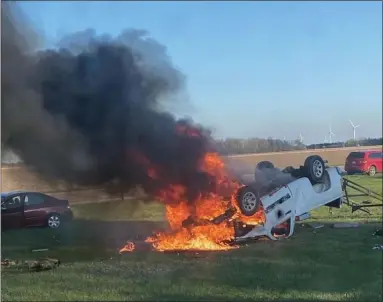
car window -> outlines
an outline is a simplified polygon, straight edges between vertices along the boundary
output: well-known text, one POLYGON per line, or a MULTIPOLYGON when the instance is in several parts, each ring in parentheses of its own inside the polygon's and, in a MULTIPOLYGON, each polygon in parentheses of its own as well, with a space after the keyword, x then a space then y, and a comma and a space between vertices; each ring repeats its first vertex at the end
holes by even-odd
POLYGON ((24 200, 24 203, 26 206, 31 205, 36 205, 43 204, 44 202, 44 196, 41 194, 31 193, 27 193, 24 200))
POLYGON ((12 209, 17 208, 21 206, 21 196, 17 195, 6 200, 2 200, 1 207, 2 210, 8 209, 12 209))
POLYGON ((373 152, 375 153, 371 153, 369 156, 369 158, 373 158, 377 159, 378 158, 382 158, 382 153, 378 152, 373 152))
POLYGON ((365 155, 365 152, 351 152, 348 156, 348 158, 356 158, 363 159, 365 155))

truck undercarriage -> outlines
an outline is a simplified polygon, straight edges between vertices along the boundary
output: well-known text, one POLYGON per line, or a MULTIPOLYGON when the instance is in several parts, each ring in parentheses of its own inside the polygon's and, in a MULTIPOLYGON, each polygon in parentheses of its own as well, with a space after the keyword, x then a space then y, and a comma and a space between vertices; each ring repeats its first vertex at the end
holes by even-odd
MULTIPOLYGON (((369 189, 346 178, 341 177, 343 196, 337 200, 332 201, 324 205, 330 208, 340 208, 342 204, 344 204, 351 207, 351 211, 352 213, 359 210, 370 213, 366 208, 375 207, 383 207, 383 200, 382 195, 369 189), (374 200, 365 200, 360 203, 355 202, 352 198, 357 196, 358 198, 366 196, 374 200), (349 192, 350 188, 358 192, 356 195, 349 192)), ((245 223, 236 217, 239 210, 230 202, 226 211, 220 215, 210 220, 199 220, 189 216, 182 224, 184 228, 188 228, 194 226, 212 224, 219 224, 224 223, 234 228, 235 236, 233 243, 256 239, 263 236, 251 236, 252 233, 257 234, 262 234, 262 231, 257 231, 257 228, 261 230, 264 226, 261 224, 254 225, 254 224, 245 223)), ((300 221, 309 218, 311 215, 301 215, 287 220, 272 228, 271 232, 272 236, 266 236, 271 237, 276 239, 288 237, 292 235, 294 229, 295 221, 300 221)))

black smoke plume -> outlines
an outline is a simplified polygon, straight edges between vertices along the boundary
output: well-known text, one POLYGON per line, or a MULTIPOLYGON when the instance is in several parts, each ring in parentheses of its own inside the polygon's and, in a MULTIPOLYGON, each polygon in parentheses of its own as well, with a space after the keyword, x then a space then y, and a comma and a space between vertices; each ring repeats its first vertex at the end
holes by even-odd
POLYGON ((66 37, 59 43, 58 48, 36 51, 40 37, 32 30, 14 4, 2 2, 2 83, 1 126, 2 144, 20 156, 24 162, 45 178, 63 180, 70 184, 90 186, 117 184, 126 190, 141 184, 148 193, 153 193, 159 188, 172 184, 180 184, 187 187, 189 199, 206 189, 207 176, 199 171, 199 163, 209 148, 209 136, 204 129, 187 120, 177 120, 170 114, 162 110, 163 102, 176 99, 177 92, 184 89, 184 77, 172 64, 164 46, 147 36, 145 31, 127 30, 117 37, 98 35, 91 29, 66 37), (156 173, 149 173, 154 166, 156 173))

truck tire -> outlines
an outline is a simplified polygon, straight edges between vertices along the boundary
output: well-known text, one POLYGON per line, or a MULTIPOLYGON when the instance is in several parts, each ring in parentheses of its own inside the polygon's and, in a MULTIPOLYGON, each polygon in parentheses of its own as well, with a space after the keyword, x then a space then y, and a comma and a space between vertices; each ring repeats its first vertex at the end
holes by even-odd
POLYGON ((313 184, 321 182, 323 180, 325 172, 325 165, 324 161, 321 157, 317 155, 313 155, 306 158, 304 165, 305 171, 306 172, 307 176, 313 184))
POLYGON ((257 170, 268 169, 273 169, 274 167, 273 163, 272 163, 269 161, 263 161, 259 162, 256 166, 256 170, 259 169, 257 170))
POLYGON ((245 186, 241 188, 240 188, 237 193, 237 201, 242 214, 246 216, 253 216, 260 208, 260 201, 259 192, 253 188, 249 186, 245 186))

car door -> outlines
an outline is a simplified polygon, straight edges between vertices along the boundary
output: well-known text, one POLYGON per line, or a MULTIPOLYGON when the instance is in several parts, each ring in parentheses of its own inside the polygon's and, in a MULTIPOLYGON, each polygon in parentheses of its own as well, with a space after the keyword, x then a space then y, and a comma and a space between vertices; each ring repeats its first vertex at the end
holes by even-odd
POLYGON ((21 194, 19 195, 15 195, 5 198, 3 201, 2 199, 1 208, 2 229, 15 228, 20 228, 24 226, 24 216, 23 195, 21 194))
POLYGON ((372 152, 374 153, 370 153, 368 160, 369 160, 368 165, 369 167, 374 166, 376 167, 377 172, 382 172, 382 153, 380 152, 372 152))
POLYGON ((376 159, 377 169, 378 172, 382 172, 383 170, 383 153, 381 152, 376 154, 378 155, 377 156, 378 158, 376 159))
POLYGON ((45 201, 45 196, 40 193, 36 193, 32 192, 34 193, 27 193, 25 194, 24 203, 24 210, 25 222, 26 226, 39 226, 44 224, 45 222, 46 215, 45 206, 46 208, 45 201))

